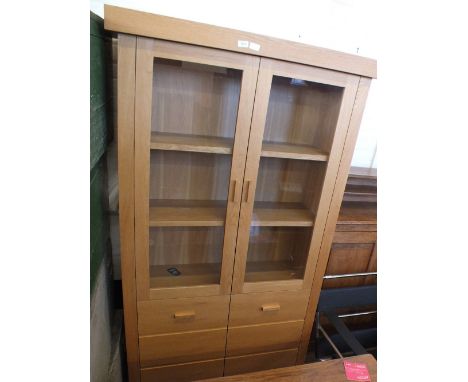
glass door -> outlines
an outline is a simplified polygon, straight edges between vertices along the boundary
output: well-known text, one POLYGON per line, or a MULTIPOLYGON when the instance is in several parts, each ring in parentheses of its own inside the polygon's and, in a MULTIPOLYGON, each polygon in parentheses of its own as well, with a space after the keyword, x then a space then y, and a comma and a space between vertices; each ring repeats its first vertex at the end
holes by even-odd
POLYGON ((239 236, 236 257, 233 293, 298 289, 310 287, 334 185, 358 82, 358 77, 332 71, 262 58, 260 67, 245 174, 243 197, 240 216, 239 236))
POLYGON ((138 37, 135 112, 135 232, 138 299, 146 299, 226 294, 230 293, 242 184, 259 59, 243 55, 138 37))

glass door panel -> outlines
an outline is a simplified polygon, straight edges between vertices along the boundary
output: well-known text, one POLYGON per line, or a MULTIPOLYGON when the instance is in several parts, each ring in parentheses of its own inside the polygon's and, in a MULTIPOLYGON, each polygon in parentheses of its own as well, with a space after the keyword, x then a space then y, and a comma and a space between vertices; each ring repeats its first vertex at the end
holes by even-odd
POLYGON ((244 269, 236 262, 234 293, 275 290, 273 285, 254 285, 263 282, 281 282, 277 289, 288 288, 285 282, 291 282, 291 288, 298 288, 305 279, 310 257, 316 222, 326 177, 328 172, 331 155, 335 158, 341 154, 334 146, 335 134, 339 125, 339 119, 346 88, 347 75, 338 74, 336 81, 333 73, 324 70, 293 64, 288 64, 262 58, 246 165, 245 188, 239 231, 240 240, 237 255, 245 258, 244 269), (290 74, 297 70, 297 76, 290 74), (248 241, 241 238, 248 235, 248 241), (254 194, 249 188, 255 188, 254 194), (249 284, 246 290, 243 284, 249 284))
POLYGON ((135 114, 135 246, 137 265, 137 292, 140 299, 211 295, 229 293, 231 284, 243 173, 259 59, 243 55, 157 40, 138 38, 135 114))
POLYGON ((225 220, 229 189, 233 147, 242 75, 242 71, 232 69, 183 61, 155 58, 153 67, 150 176, 150 236, 149 245, 150 287, 165 287, 220 284, 225 220))

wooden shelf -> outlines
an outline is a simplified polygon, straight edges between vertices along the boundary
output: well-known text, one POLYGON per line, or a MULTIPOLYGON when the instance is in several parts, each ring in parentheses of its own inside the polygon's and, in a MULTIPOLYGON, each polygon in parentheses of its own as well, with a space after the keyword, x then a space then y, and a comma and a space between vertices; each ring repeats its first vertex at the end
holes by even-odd
POLYGON ((151 139, 150 148, 154 150, 166 150, 179 151, 224 154, 232 154, 233 139, 217 137, 202 136, 151 132, 151 139))
POLYGON ((260 282, 265 281, 288 280, 301 279, 303 278, 304 268, 292 265, 291 263, 284 261, 271 261, 251 262, 247 261, 245 277, 245 282, 260 282))
POLYGON ((253 212, 251 226, 285 226, 308 227, 314 226, 314 218, 311 212, 302 205, 298 203, 287 203, 255 202, 253 212))
POLYGON ((318 161, 328 161, 328 154, 316 148, 309 146, 293 144, 274 142, 263 142, 261 156, 266 157, 284 158, 291 159, 309 160, 318 161))
POLYGON ((200 226, 211 227, 215 227, 224 226, 225 222, 226 206, 226 202, 218 201, 181 201, 161 200, 155 201, 150 201, 149 218, 149 227, 156 227, 200 226))
POLYGON ((161 288, 178 287, 202 285, 218 284, 220 283, 221 263, 204 263, 202 264, 176 264, 164 265, 150 266, 150 288, 161 288), (172 276, 166 269, 175 267, 182 273, 178 276, 172 276))

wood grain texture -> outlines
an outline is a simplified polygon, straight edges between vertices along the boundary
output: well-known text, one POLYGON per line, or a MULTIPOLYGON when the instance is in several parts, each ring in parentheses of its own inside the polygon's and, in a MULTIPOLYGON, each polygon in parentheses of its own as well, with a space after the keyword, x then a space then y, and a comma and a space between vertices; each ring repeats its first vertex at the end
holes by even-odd
POLYGON ((377 236, 377 232, 335 232, 333 239, 333 243, 375 243, 377 236))
MULTIPOLYGON (((367 272, 368 265, 375 245, 374 243, 349 243, 344 244, 333 244, 331 250, 328 263, 325 274, 330 275, 349 274, 354 273, 367 272)), ((366 277, 350 277, 352 278, 332 279, 324 280, 322 287, 323 288, 353 287, 363 285, 366 277)))
MULTIPOLYGON (((330 149, 336 122, 336 116, 338 112, 343 90, 341 86, 336 86, 337 84, 331 76, 322 75, 322 83, 316 78, 312 81, 306 79, 311 75, 300 66, 294 73, 283 64, 277 63, 278 69, 283 71, 281 75, 273 74, 263 140, 266 145, 277 143, 276 148, 288 148, 300 153, 304 153, 304 148, 311 150, 316 150, 316 154, 328 155, 330 149)), ((317 159, 325 160, 328 158, 318 157, 317 159)))
POLYGON ((189 362, 220 358, 224 357, 226 341, 226 328, 218 329, 167 334, 151 336, 144 336, 139 338, 140 346, 140 359, 141 367, 150 367, 155 366, 189 362))
POLYGON ((287 349, 289 350, 284 350, 272 352, 261 353, 250 355, 234 357, 226 357, 224 375, 227 376, 253 372, 257 371, 280 368, 294 365, 295 363, 297 353, 297 349, 287 349))
POLYGON ((360 225, 377 224, 377 210, 374 204, 358 202, 343 202, 341 206, 338 219, 337 224, 358 224, 360 225))
POLYGON ((376 60, 294 42, 226 28, 142 12, 113 6, 105 4, 104 11, 104 25, 107 30, 187 43, 262 56, 312 65, 374 78, 377 74, 376 60), (238 40, 245 40, 254 42, 260 45, 260 51, 256 51, 251 49, 238 47, 238 40))
POLYGON ((185 226, 181 227, 155 227, 150 229, 149 243, 150 251, 149 256, 150 267, 155 266, 166 266, 178 264, 190 265, 191 264, 221 264, 222 259, 223 239, 223 235, 224 227, 204 227, 185 226))
POLYGON ((134 247, 135 234, 134 219, 134 119, 135 75, 135 59, 136 37, 119 34, 118 41, 118 158, 119 191, 119 215, 121 267, 125 330, 129 378, 131 382, 140 380, 140 373, 136 301, 137 301, 134 247))
POLYGON ((224 363, 224 359, 217 359, 215 360, 210 360, 206 361, 177 364, 172 365, 141 369, 141 381, 144 382, 188 382, 196 380, 223 376, 224 363))
POLYGON ((278 259, 279 260, 259 261, 249 261, 246 263, 245 278, 245 283, 252 283, 269 281, 294 280, 300 283, 304 272, 304 266, 296 266, 290 261, 278 259))
POLYGON ((152 207, 149 211, 149 227, 174 227, 181 226, 185 227, 196 226, 202 226, 209 227, 218 226, 223 227, 225 222, 226 208, 220 207, 152 207))
POLYGON ((310 160, 323 161, 327 161, 328 157, 328 154, 316 148, 303 145, 298 145, 285 143, 271 142, 264 142, 262 146, 261 156, 266 157, 286 158, 293 159, 310 160))
POLYGON ((229 296, 215 296, 211 297, 204 297, 173 299, 150 301, 142 301, 138 302, 138 315, 139 331, 140 335, 150 335, 188 331, 202 330, 227 327, 228 314, 229 310, 229 296), (187 318, 177 318, 177 314, 181 312, 192 312, 194 315, 187 315, 187 318))
POLYGON ((310 290, 304 290, 302 291, 293 291, 270 293, 253 293, 232 295, 231 298, 229 321, 229 326, 237 326, 287 321, 300 320, 304 319, 310 290), (261 308, 268 305, 276 305, 277 309, 270 311, 266 311, 261 308))
POLYGON ((305 227, 309 227, 313 226, 313 216, 310 211, 304 208, 273 208, 270 204, 270 208, 254 207, 251 225, 254 226, 261 226, 272 227, 276 226, 305 227))
POLYGON ((185 134, 177 134, 152 132, 151 137, 151 141, 150 148, 156 150, 172 150, 181 151, 198 152, 222 154, 232 154, 233 139, 216 137, 197 136, 185 134))
POLYGON ((226 356, 236 356, 264 352, 295 348, 298 344, 300 340, 303 324, 303 320, 298 321, 293 321, 276 323, 242 326, 233 327, 229 326, 227 338, 226 351, 226 356))
POLYGON ((176 264, 170 264, 154 266, 150 266, 150 287, 155 289, 160 288, 188 287, 193 286, 202 286, 212 284, 219 284, 220 280, 221 267, 221 263, 204 263, 176 264), (173 267, 176 268, 182 273, 178 276, 173 276, 166 270, 173 267))
MULTIPOLYGON (((346 382, 347 380, 344 371, 343 360, 337 359, 323 362, 310 363, 303 365, 299 365, 277 369, 262 371, 240 375, 205 380, 204 382, 267 382, 273 381, 278 382, 303 382, 307 381, 316 382, 346 382)), ((377 382, 377 363, 371 354, 363 355, 345 358, 347 360, 351 362, 365 363, 369 371, 372 382, 377 382)))
POLYGON ((334 189, 329 191, 332 195, 325 227, 313 279, 312 288, 307 311, 301 342, 299 348, 297 362, 303 364, 307 350, 319 296, 328 260, 333 238, 335 228, 338 217, 354 149, 370 85, 370 80, 365 78, 361 78, 359 84, 354 103, 346 135, 346 139, 337 174, 334 189))

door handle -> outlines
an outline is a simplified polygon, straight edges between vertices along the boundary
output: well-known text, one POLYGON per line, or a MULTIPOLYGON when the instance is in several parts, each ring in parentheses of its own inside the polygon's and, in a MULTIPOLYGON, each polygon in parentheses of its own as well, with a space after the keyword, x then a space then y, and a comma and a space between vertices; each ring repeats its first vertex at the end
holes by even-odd
POLYGON ((173 318, 177 320, 186 320, 190 319, 195 318, 195 312, 193 311, 178 311, 180 312, 176 312, 173 314, 173 318))
POLYGON ((251 198, 250 195, 252 187, 251 186, 251 181, 246 181, 246 189, 244 199, 244 200, 247 204, 249 202, 251 198))
POLYGON ((232 196, 231 201, 234 202, 239 202, 238 197, 239 193, 238 190, 238 186, 240 182, 236 181, 238 180, 233 180, 232 183, 232 196))
POLYGON ((270 304, 263 304, 261 307, 261 309, 263 312, 278 311, 280 310, 280 304, 278 303, 272 303, 270 304))

